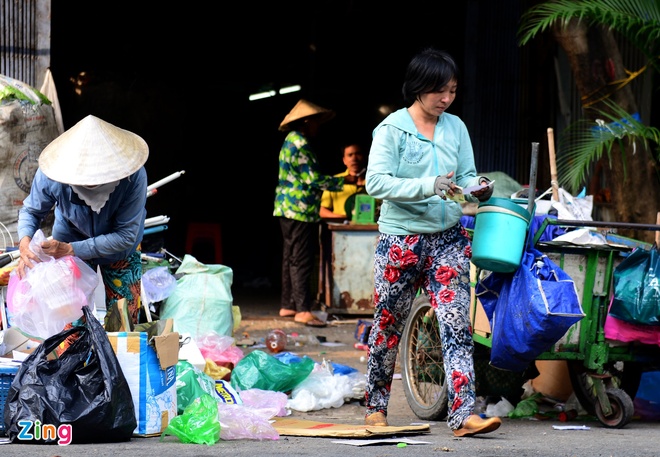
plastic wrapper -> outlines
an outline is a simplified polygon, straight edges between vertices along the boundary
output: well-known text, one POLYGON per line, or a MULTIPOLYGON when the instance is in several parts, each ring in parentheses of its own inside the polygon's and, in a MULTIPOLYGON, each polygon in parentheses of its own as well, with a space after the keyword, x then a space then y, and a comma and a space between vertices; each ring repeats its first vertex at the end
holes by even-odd
POLYGON ((142 276, 142 286, 149 303, 155 303, 161 301, 170 296, 176 287, 176 278, 169 272, 169 268, 165 266, 155 267, 144 272, 142 276))
POLYGON ((235 345, 235 340, 232 336, 222 335, 212 331, 205 334, 198 340, 196 340, 197 345, 203 357, 211 360, 217 364, 231 363, 234 367, 244 356, 243 351, 235 345))
POLYGON ((283 417, 288 415, 289 413, 286 407, 288 399, 287 395, 281 392, 268 391, 254 388, 252 389, 245 390, 240 393, 241 400, 246 407, 260 408, 264 406, 275 407, 275 416, 279 416, 283 417))
POLYGON ((218 406, 218 416, 221 427, 220 436, 222 440, 254 439, 257 440, 275 440, 279 439, 279 434, 270 422, 270 418, 274 416, 277 408, 269 407, 254 408, 243 405, 229 404, 220 403, 218 406))

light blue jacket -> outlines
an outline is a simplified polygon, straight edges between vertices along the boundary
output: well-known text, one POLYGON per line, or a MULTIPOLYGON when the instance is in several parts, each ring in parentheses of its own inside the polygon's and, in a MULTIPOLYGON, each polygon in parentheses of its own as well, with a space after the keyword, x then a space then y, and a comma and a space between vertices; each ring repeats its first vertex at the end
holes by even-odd
MULTIPOLYGON (((378 221, 379 231, 386 234, 401 235, 441 232, 457 224, 463 214, 461 204, 450 200, 444 200, 434 193, 435 177, 454 171, 453 182, 462 187, 477 185, 481 178, 476 173, 472 146, 466 126, 459 117, 445 112, 439 116, 432 141, 422 136, 418 131, 407 109, 403 108, 389 115, 374 129, 366 176, 366 191, 374 198, 383 200, 378 221)), ((466 194, 466 200, 477 202, 476 198, 466 194)))
POLYGON ((25 236, 33 237, 41 223, 53 207, 55 220, 52 229, 52 235, 55 240, 71 243, 76 257, 99 264, 108 264, 125 259, 135 252, 142 240, 146 215, 147 174, 145 168, 141 167, 138 171, 128 177, 122 179, 98 214, 94 212, 72 189, 70 185, 57 182, 50 179, 38 168, 33 180, 31 190, 20 209, 17 228, 19 240, 25 236))

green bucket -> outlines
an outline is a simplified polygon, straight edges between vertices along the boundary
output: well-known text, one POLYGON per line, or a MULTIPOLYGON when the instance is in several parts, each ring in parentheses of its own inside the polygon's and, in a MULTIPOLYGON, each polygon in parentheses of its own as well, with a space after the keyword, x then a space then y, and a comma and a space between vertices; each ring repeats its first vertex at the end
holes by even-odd
POLYGON ((500 273, 508 273, 513 272, 519 267, 522 257, 527 236, 527 232, 531 219, 531 214, 525 209, 511 199, 494 197, 479 204, 475 218, 475 224, 472 243, 472 256, 471 260, 474 265, 482 269, 500 273))

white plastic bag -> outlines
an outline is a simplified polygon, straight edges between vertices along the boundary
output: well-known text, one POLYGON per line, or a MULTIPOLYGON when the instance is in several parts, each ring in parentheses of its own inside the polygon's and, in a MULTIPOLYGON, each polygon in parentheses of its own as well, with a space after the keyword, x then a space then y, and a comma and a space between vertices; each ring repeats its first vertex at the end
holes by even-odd
POLYGON ((333 374, 327 365, 323 364, 316 364, 314 369, 309 376, 294 388, 287 403, 288 408, 296 411, 305 412, 329 408, 339 408, 349 399, 353 398, 355 393, 353 388, 356 382, 356 378, 349 375, 343 375, 333 374))
POLYGON ((67 256, 57 259, 44 255, 40 247, 45 238, 40 229, 31 240, 30 248, 43 260, 27 271, 23 279, 19 278, 15 269, 11 273, 7 291, 7 303, 9 324, 18 329, 27 336, 36 340, 44 340, 60 332, 65 325, 79 319, 83 314, 82 308, 86 305, 94 310, 93 295, 98 282, 98 275, 92 268, 79 258, 74 256, 67 256))
POLYGON ((565 220, 569 220, 592 221, 593 195, 583 196, 579 195, 575 198, 568 192, 562 188, 558 188, 559 202, 558 202, 553 199, 551 205, 558 211, 558 219, 565 220))

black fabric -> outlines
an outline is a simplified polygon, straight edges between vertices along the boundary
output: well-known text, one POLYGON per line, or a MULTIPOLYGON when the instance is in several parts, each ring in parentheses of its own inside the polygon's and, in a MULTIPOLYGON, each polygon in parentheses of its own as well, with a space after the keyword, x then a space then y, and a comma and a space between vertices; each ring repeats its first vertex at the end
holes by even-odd
POLYGON ((310 284, 312 273, 314 269, 319 242, 319 223, 303 222, 285 218, 280 218, 280 222, 283 238, 282 278, 281 307, 299 312, 311 311, 313 303, 310 284))

